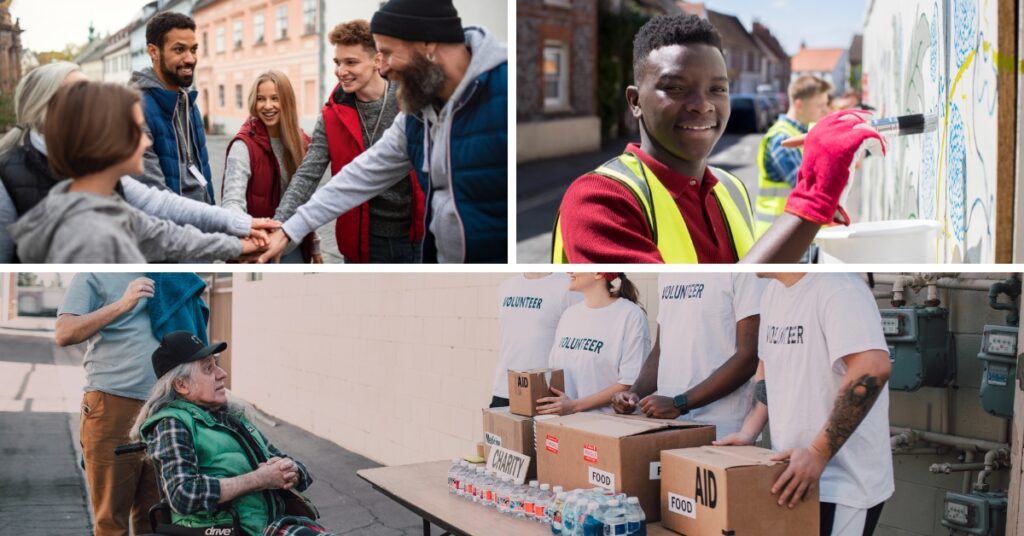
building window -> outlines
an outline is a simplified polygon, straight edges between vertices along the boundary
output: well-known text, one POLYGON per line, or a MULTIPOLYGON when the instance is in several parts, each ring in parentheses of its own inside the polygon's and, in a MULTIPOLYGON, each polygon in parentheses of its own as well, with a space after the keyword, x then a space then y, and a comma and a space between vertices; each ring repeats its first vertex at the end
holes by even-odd
POLYGON ((204 54, 208 54, 209 49, 208 44, 208 32, 204 31, 202 34, 202 46, 204 54))
POLYGON ((218 96, 219 108, 223 109, 225 106, 225 89, 224 85, 218 85, 218 96))
POLYGON ((315 34, 317 30, 316 25, 316 0, 303 0, 303 19, 304 35, 315 34))
POLYGON ((282 5, 277 8, 276 15, 276 40, 285 39, 287 36, 288 14, 288 5, 282 5))
POLYGON ((242 20, 235 20, 233 23, 233 37, 234 49, 241 49, 243 45, 243 24, 242 20))
POLYGON ((216 29, 215 40, 216 53, 223 53, 225 49, 225 27, 219 27, 216 29))
POLYGON ((571 8, 572 0, 544 0, 544 4, 555 6, 563 7, 567 7, 571 8))
POLYGON ((545 43, 543 61, 544 105, 545 110, 564 110, 569 107, 568 88, 569 90, 568 48, 566 44, 558 42, 545 43))
POLYGON ((236 108, 240 110, 243 108, 243 89, 241 84, 236 84, 235 87, 236 104, 236 108))
POLYGON ((257 44, 263 44, 265 37, 265 18, 263 13, 258 13, 253 16, 253 20, 254 42, 257 44))

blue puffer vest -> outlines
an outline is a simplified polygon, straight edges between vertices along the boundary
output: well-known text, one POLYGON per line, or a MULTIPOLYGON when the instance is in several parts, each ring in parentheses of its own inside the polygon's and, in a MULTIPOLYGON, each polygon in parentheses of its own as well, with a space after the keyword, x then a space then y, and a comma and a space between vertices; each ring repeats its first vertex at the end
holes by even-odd
MULTIPOLYGON (((172 118, 180 92, 156 88, 142 89, 142 103, 145 120, 152 134, 154 151, 158 155, 166 186, 173 192, 181 193, 177 140, 172 118)), ((201 170, 207 182, 208 203, 216 205, 215 201, 202 118, 195 104, 197 90, 188 91, 189 99, 190 126, 194 143, 193 150, 200 160, 201 170)))
MULTIPOLYGON (((466 254, 464 263, 507 263, 507 63, 503 63, 477 77, 465 90, 454 108, 450 147, 453 196, 464 230, 466 254)), ((431 179, 424 166, 425 157, 423 140, 425 124, 419 115, 409 115, 406 122, 407 153, 414 166, 422 189, 428 193, 425 205, 427 212, 426 221, 431 222, 432 201, 431 179)), ((427 228, 423 247, 423 263, 437 262, 437 253, 433 236, 427 228)))

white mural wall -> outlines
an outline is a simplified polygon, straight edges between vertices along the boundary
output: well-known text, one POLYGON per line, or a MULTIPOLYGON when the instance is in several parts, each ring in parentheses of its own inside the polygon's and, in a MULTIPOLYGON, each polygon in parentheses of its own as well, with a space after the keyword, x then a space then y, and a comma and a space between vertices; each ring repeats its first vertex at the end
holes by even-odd
POLYGON ((925 112, 939 115, 938 131, 923 135, 890 139, 888 157, 870 159, 865 164, 860 210, 865 220, 900 219, 931 219, 943 223, 936 262, 994 263, 997 138, 997 0, 872 0, 865 23, 864 56, 865 102, 877 109, 880 117, 925 112))

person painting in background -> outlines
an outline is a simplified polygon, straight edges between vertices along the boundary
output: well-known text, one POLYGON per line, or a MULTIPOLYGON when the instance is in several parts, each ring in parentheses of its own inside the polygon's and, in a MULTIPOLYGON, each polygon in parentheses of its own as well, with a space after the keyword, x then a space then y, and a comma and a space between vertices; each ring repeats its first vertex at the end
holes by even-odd
POLYGON ((570 273, 570 289, 583 294, 583 301, 567 309, 559 321, 549 359, 549 367, 564 369, 565 393, 552 388, 555 396, 542 398, 537 401, 539 414, 564 415, 593 410, 611 412, 610 403, 615 393, 628 390, 638 377, 642 365, 651 350, 651 341, 646 314, 637 302, 639 295, 637 287, 622 273, 570 273))
POLYGON ((580 294, 569 289, 570 279, 565 273, 523 273, 503 281, 498 290, 500 339, 499 362, 493 383, 491 407, 504 407, 509 405, 508 370, 524 370, 547 367, 549 354, 554 342, 555 331, 565 310, 583 299, 580 294))
POLYGON ((798 172, 803 160, 803 147, 789 148, 782 145, 784 140, 806 134, 811 124, 818 122, 829 113, 829 95, 833 88, 828 82, 813 76, 800 76, 789 85, 788 92, 790 107, 786 113, 782 114, 761 140, 757 155, 757 163, 759 171, 759 189, 755 209, 755 229, 757 237, 761 237, 784 211, 789 194, 796 185, 798 172))
MULTIPOLYGON (((228 146, 222 191, 222 206, 240 213, 246 213, 258 218, 273 218, 283 194, 305 155, 310 139, 299 127, 297 104, 292 86, 286 75, 279 71, 271 70, 259 75, 253 83, 248 98, 248 109, 250 114, 228 146)), ((305 238, 301 247, 282 257, 282 262, 297 263, 322 260, 315 246, 316 237, 314 232, 305 238)))

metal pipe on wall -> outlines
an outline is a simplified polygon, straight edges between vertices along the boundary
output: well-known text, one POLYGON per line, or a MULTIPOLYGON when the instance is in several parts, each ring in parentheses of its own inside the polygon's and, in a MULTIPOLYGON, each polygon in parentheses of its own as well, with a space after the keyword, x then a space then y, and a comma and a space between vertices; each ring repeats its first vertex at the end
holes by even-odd
POLYGON ((1009 448, 1009 444, 985 440, 919 430, 904 427, 890 426, 890 432, 893 436, 892 441, 894 446, 909 446, 918 441, 954 447, 967 452, 984 452, 1009 448), (902 442, 896 445, 896 437, 909 438, 909 442, 902 442))

